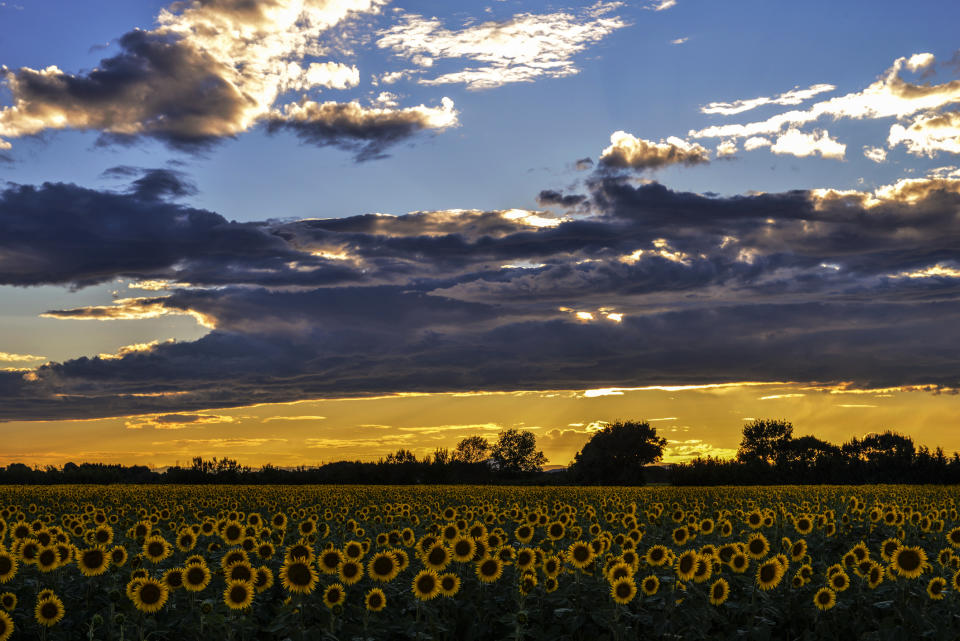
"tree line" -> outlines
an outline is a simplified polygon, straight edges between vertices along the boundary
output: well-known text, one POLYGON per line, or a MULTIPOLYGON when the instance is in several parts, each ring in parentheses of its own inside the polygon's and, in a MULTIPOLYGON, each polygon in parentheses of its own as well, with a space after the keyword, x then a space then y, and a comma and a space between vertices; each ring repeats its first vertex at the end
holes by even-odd
POLYGON ((0 484, 101 484, 118 483, 237 484, 435 484, 640 485, 651 482, 685 485, 823 484, 904 483, 960 484, 960 453, 947 457, 941 448, 916 447, 911 438, 890 430, 852 439, 838 446, 809 435, 794 437, 792 423, 781 419, 756 419, 745 424, 735 459, 705 457, 684 463, 660 466, 667 443, 648 422, 617 420, 592 433, 568 467, 544 472, 546 457, 537 447, 535 433, 514 429, 502 430, 494 443, 479 434, 462 439, 452 451, 442 447, 419 459, 410 449, 400 449, 374 462, 358 461, 337 461, 309 467, 283 468, 268 464, 256 469, 241 464, 235 459, 194 457, 189 467, 174 466, 160 472, 140 465, 88 463, 32 468, 17 462, 0 469, 0 484))
POLYGON ((911 437, 889 430, 853 438, 839 445, 808 435, 794 437, 792 423, 781 419, 756 419, 744 425, 741 442, 735 458, 727 460, 708 457, 672 466, 670 474, 672 483, 676 485, 827 484, 869 484, 873 483, 960 484, 960 455, 956 451, 948 457, 940 446, 932 450, 925 446, 917 447, 911 437))

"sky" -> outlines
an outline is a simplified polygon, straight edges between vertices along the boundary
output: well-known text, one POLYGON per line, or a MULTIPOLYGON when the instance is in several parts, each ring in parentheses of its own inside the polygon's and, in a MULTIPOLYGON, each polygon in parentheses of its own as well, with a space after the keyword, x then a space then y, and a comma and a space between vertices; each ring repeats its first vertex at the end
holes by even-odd
POLYGON ((375 460, 403 446, 421 456, 476 433, 494 439, 503 428, 530 429, 553 465, 566 465, 595 431, 612 420, 649 420, 668 440, 665 461, 734 454, 745 420, 787 418, 796 432, 836 441, 893 428, 928 446, 959 451, 960 297, 960 4, 938 1, 874 2, 868 11, 842 3, 679 0, 460 3, 371 0, 187 0, 175 2, 4 0, 0 7, 0 461, 45 465, 87 461, 168 466, 198 455, 238 458, 243 464, 310 465, 340 459, 375 460))

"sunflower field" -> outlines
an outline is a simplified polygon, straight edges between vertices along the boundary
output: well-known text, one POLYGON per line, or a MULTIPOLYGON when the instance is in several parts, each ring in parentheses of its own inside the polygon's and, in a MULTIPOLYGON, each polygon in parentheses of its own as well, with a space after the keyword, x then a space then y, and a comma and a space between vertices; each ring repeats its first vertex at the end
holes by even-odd
POLYGON ((758 488, 416 487, 358 486, 15 486, 0 488, 0 639, 208 640, 393 639, 681 639, 960 638, 960 517, 954 488, 909 486, 789 486, 758 488))

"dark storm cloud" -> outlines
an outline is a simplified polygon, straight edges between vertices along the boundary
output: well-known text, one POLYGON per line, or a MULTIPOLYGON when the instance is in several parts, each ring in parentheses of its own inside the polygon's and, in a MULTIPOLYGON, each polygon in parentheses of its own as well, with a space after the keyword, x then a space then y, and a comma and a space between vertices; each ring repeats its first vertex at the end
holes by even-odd
POLYGON ((117 41, 122 52, 102 60, 98 68, 83 75, 72 75, 53 67, 41 70, 26 68, 15 70, 4 69, 7 83, 14 100, 15 112, 8 112, 7 125, 15 131, 21 121, 43 122, 61 117, 72 127, 122 135, 142 135, 156 138, 174 147, 197 151, 224 136, 232 135, 243 130, 244 112, 255 105, 224 77, 229 74, 223 63, 175 35, 136 30, 126 33, 117 41))
POLYGON ((952 328, 960 321, 960 181, 934 178, 905 180, 871 193, 818 191, 720 197, 680 192, 601 173, 588 180, 591 216, 564 220, 522 210, 417 212, 403 216, 368 215, 336 219, 242 224, 164 200, 187 192, 188 184, 177 174, 112 172, 136 180, 129 193, 104 193, 67 185, 10 188, 0 196, 0 277, 15 284, 66 283, 76 286, 118 275, 155 278, 172 275, 193 287, 174 288, 170 294, 117 300, 110 305, 49 311, 55 319, 99 319, 191 314, 213 329, 198 341, 165 343, 107 358, 84 358, 48 364, 30 372, 0 372, 0 417, 7 419, 191 413, 200 409, 309 398, 408 392, 605 387, 757 380, 849 382, 861 387, 909 385, 958 386, 960 353, 952 328))
POLYGON ((549 206, 554 205, 564 207, 574 207, 582 203, 587 200, 587 196, 580 194, 572 194, 564 195, 557 191, 553 190, 542 190, 537 197, 537 202, 542 206, 549 206))
POLYGON ((425 129, 442 129, 456 124, 456 112, 451 101, 444 99, 442 107, 430 108, 423 106, 401 109, 364 108, 358 102, 340 103, 332 102, 318 103, 309 101, 288 108, 283 113, 275 112, 267 121, 268 131, 274 132, 281 130, 291 131, 304 142, 319 146, 332 146, 355 152, 355 159, 360 162, 386 157, 385 150, 425 129))

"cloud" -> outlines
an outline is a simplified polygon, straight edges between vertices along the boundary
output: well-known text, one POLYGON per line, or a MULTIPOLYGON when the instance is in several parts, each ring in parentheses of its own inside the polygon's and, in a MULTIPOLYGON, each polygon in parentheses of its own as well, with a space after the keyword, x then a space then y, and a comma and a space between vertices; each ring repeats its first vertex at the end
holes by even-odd
POLYGON ((717 147, 717 158, 726 158, 734 155, 737 151, 737 143, 731 140, 727 140, 721 142, 717 147))
POLYGON ((364 107, 355 101, 347 103, 328 102, 318 103, 309 100, 296 104, 287 104, 282 111, 274 112, 268 121, 268 130, 275 131, 282 129, 292 131, 303 141, 321 146, 329 145, 357 152, 356 159, 362 161, 383 157, 385 148, 409 137, 416 132, 426 129, 441 130, 457 125, 457 114, 452 100, 444 97, 440 107, 428 107, 424 105, 401 109, 364 107))
POLYGON ((682 37, 671 40, 671 44, 674 45, 679 45, 684 44, 689 41, 689 37, 682 37))
POLYGON ((874 162, 879 163, 885 162, 887 155, 886 151, 880 147, 864 146, 863 151, 866 158, 874 162))
POLYGON ((677 0, 654 0, 647 8, 651 9, 655 11, 661 11, 672 8, 677 5, 677 0))
POLYGON ((424 85, 465 84, 468 89, 487 89, 515 82, 531 82, 541 77, 556 78, 572 75, 579 72, 572 58, 614 31, 628 25, 622 18, 607 15, 622 4, 615 2, 599 2, 578 13, 558 12, 546 14, 520 13, 507 20, 468 25, 456 30, 448 29, 437 19, 414 14, 403 14, 399 23, 381 31, 377 43, 378 48, 391 50, 396 55, 407 59, 422 70, 431 69, 438 60, 463 60, 476 64, 438 75, 418 77, 417 82, 424 85))
POLYGON ((900 124, 895 124, 891 126, 888 138, 888 144, 891 149, 903 143, 911 154, 933 158, 940 152, 960 154, 960 112, 952 111, 939 114, 925 114, 918 116, 907 128, 900 124))
POLYGON ((235 421, 234 417, 204 414, 184 414, 169 414, 150 416, 133 417, 125 422, 125 428, 130 429, 138 429, 151 428, 161 430, 176 430, 202 426, 210 424, 231 423, 235 421))
POLYGON ((628 168, 640 170, 657 169, 674 164, 681 164, 689 166, 709 162, 709 151, 697 143, 689 143, 680 138, 670 137, 665 141, 655 142, 636 137, 623 131, 617 131, 610 136, 611 145, 602 151, 599 161, 600 165, 611 168, 624 169, 628 168))
POLYGON ((797 105, 821 93, 832 91, 837 87, 829 84, 817 84, 805 89, 794 89, 773 97, 759 97, 751 99, 742 99, 731 102, 712 102, 700 109, 702 113, 728 116, 733 115, 768 105, 797 105))
POLYGON ((587 196, 580 194, 571 194, 565 195, 553 190, 542 190, 537 197, 537 202, 542 206, 574 207, 581 204, 587 200, 587 196))
POLYGON ((0 274, 7 282, 75 285, 122 275, 174 279, 164 293, 48 312, 57 319, 130 319, 188 313, 210 328, 199 340, 156 342, 122 348, 116 353, 42 364, 27 371, 0 371, 0 420, 187 415, 258 403, 416 393, 553 389, 590 391, 584 397, 643 389, 788 381, 869 389, 907 385, 958 388, 953 328, 960 320, 960 221, 960 179, 943 167, 935 175, 906 179, 870 190, 817 190, 721 196, 683 192, 609 171, 591 174, 583 183, 590 211, 567 219, 532 210, 453 210, 236 224, 216 214, 132 192, 99 192, 70 185, 14 186, 0 196, 0 274))
POLYGON ((777 154, 787 154, 802 157, 818 154, 824 158, 843 159, 845 155, 846 145, 839 142, 835 139, 830 137, 828 131, 823 131, 811 133, 804 133, 792 128, 778 137, 776 141, 770 148, 771 152, 777 154))
POLYGON ((263 422, 282 421, 317 421, 324 420, 328 417, 315 415, 297 415, 295 416, 271 416, 263 419, 263 422))
POLYGON ((770 147, 773 143, 769 139, 762 137, 756 136, 748 138, 744 141, 744 150, 750 151, 764 147, 770 147))
MULTIPOLYGON (((947 106, 960 102, 960 79, 938 84, 919 84, 910 82, 901 77, 904 71, 916 72, 929 69, 935 60, 932 54, 921 53, 896 59, 893 64, 881 77, 862 91, 850 93, 815 103, 805 110, 793 110, 780 113, 767 119, 741 124, 715 125, 698 130, 691 130, 687 135, 692 138, 747 138, 770 135, 779 135, 786 127, 788 136, 795 138, 790 132, 822 118, 841 119, 881 119, 890 118, 903 119, 919 113, 927 115, 947 106)), ((752 101, 739 101, 734 103, 711 103, 706 109, 716 109, 715 113, 738 113, 737 109, 750 105, 752 101)), ((899 141, 901 135, 906 142, 910 135, 902 131, 903 126, 894 125, 890 134, 899 141)), ((917 130, 923 130, 923 124, 919 124, 917 130)), ((917 148, 925 149, 922 144, 917 148)))
POLYGON ((173 147, 196 151, 224 138, 237 136, 266 120, 273 129, 291 129, 307 142, 359 150, 361 159, 380 156, 383 149, 424 129, 441 129, 455 123, 455 112, 445 102, 442 108, 365 108, 355 102, 317 101, 305 96, 295 103, 283 103, 291 92, 311 93, 354 88, 359 84, 359 68, 334 60, 312 61, 335 52, 337 46, 323 47, 323 37, 358 14, 378 14, 383 0, 271 0, 259 3, 232 0, 176 2, 158 14, 156 29, 130 31, 116 40, 119 52, 88 73, 71 74, 56 66, 0 70, 14 102, 0 110, 0 149, 9 148, 11 139, 63 128, 98 131, 104 144, 129 141, 142 136, 157 139, 173 147))
POLYGON ((4 352, 0 352, 0 362, 26 362, 46 360, 46 357, 26 354, 20 354, 4 352))

